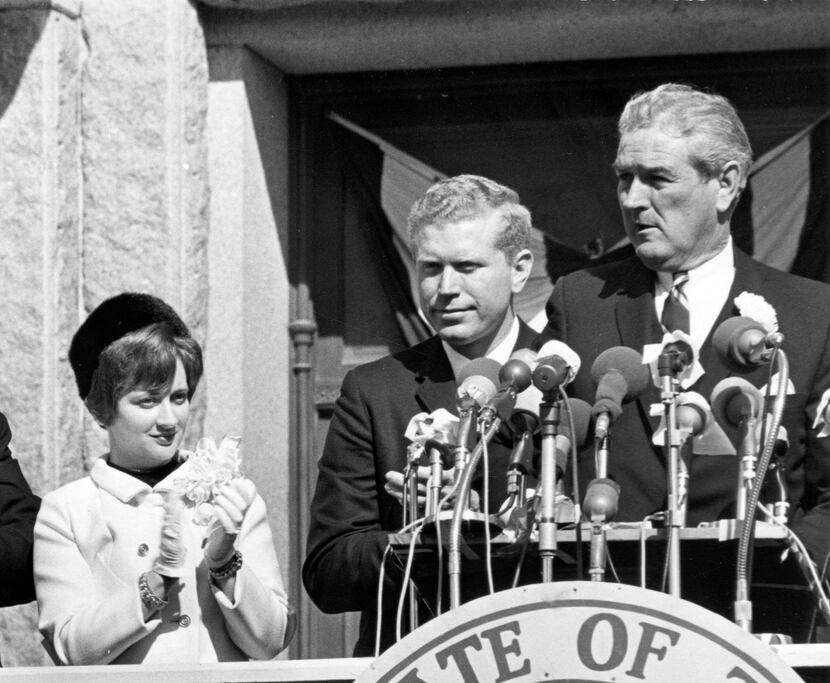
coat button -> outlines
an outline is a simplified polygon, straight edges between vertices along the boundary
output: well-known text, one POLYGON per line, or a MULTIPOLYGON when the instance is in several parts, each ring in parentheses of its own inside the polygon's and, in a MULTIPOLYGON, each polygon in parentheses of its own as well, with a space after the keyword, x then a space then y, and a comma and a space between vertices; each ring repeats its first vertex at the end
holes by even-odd
POLYGON ((178 623, 180 627, 187 628, 191 623, 191 619, 188 615, 184 614, 186 615, 181 615, 178 619, 178 623))
POLYGON ((138 546, 137 553, 139 557, 143 557, 147 556, 149 551, 149 546, 145 543, 143 543, 138 546))

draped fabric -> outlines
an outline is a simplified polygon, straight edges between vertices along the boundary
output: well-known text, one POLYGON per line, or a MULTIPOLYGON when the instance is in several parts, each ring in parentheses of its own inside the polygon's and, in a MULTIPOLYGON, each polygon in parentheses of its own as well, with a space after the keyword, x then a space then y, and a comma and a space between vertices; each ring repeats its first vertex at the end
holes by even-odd
POLYGON ((384 160, 370 145, 367 150, 367 142, 359 137, 348 135, 336 136, 350 188, 357 196, 367 211, 368 218, 362 235, 354 235, 350 237, 366 239, 370 245, 373 256, 369 265, 377 269, 380 281, 384 286, 387 299, 392 310, 402 338, 407 346, 414 345, 431 335, 428 325, 419 314, 411 288, 414 277, 409 256, 401 242, 398 231, 394 229, 388 220, 381 204, 380 191, 384 160))
POLYGON ((733 234, 738 246, 765 264, 813 279, 830 282, 830 243, 827 232, 830 227, 828 187, 830 178, 827 151, 830 140, 829 113, 777 146, 756 160, 749 175, 748 184, 733 221, 733 234))

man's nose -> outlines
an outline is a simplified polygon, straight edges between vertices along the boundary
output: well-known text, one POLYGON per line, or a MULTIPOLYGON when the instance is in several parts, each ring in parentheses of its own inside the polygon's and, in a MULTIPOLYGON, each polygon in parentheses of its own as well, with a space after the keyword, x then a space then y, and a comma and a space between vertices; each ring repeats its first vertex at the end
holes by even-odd
POLYGON ((650 200, 650 188, 635 176, 626 186, 621 188, 619 194, 619 200, 622 207, 629 210, 646 208, 649 204, 650 200))
POLYGON ((456 294, 459 290, 459 280, 458 273, 451 266, 447 266, 442 270, 439 282, 439 294, 447 295, 456 294))

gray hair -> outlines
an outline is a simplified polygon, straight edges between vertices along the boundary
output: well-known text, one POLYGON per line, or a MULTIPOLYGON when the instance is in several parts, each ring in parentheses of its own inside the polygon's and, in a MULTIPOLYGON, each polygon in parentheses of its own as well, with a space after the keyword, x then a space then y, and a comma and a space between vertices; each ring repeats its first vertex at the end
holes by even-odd
POLYGON ((439 226, 479 216, 491 210, 498 211, 503 218, 503 232, 494 245, 511 260, 519 251, 529 248, 532 222, 529 210, 520 203, 519 196, 514 190, 482 176, 466 174, 443 179, 433 184, 421 198, 415 202, 408 215, 407 223, 410 249, 413 255, 417 255, 417 238, 423 228, 430 226, 439 226))
POLYGON ((735 161, 739 164, 742 188, 745 183, 752 161, 752 152, 748 137, 735 108, 729 100, 722 96, 701 91, 687 85, 666 82, 650 91, 637 93, 628 101, 619 119, 618 130, 620 137, 636 130, 655 126, 668 134, 690 139, 690 162, 704 178, 715 178, 729 161, 735 161))

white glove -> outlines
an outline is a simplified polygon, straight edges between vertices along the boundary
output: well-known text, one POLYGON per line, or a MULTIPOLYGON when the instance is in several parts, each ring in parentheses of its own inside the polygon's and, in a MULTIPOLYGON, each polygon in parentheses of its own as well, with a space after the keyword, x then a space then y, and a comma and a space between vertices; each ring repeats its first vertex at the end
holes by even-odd
POLYGON ((207 566, 214 569, 220 568, 230 560, 235 551, 234 545, 246 513, 256 497, 256 488, 253 482, 249 479, 243 477, 233 479, 219 490, 213 501, 214 518, 207 532, 204 547, 204 555, 207 566))
POLYGON ((182 504, 177 494, 169 494, 165 497, 164 506, 164 516, 162 525, 159 552, 152 569, 161 576, 174 577, 182 577, 186 572, 185 562, 186 556, 186 546, 183 538, 181 516, 182 504))

